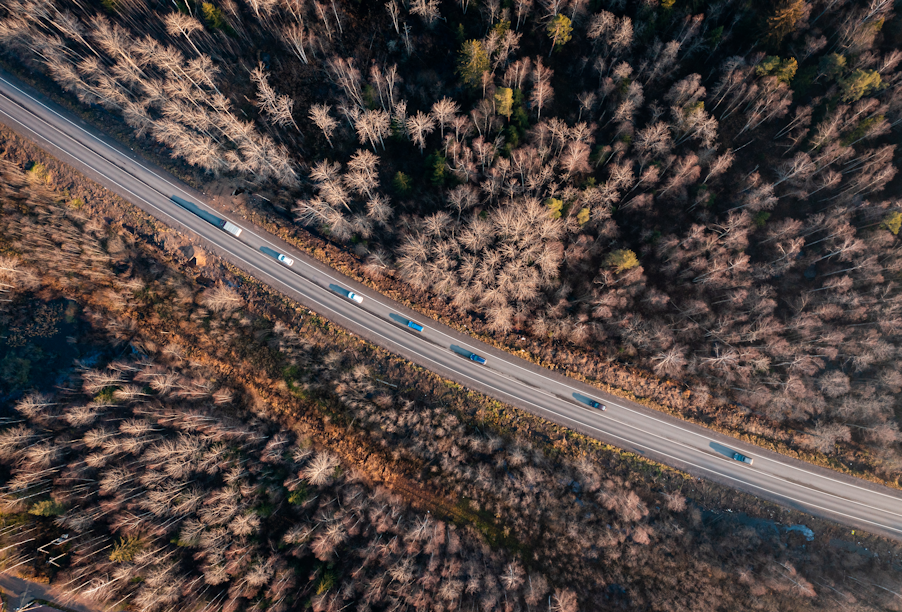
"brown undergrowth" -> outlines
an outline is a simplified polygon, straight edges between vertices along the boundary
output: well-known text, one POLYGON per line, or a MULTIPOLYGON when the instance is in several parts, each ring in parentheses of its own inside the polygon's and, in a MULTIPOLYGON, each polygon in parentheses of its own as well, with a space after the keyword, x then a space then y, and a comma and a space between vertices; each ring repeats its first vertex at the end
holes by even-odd
MULTIPOLYGON (((804 461, 896 488, 902 487, 902 475, 886 478, 876 473, 872 457, 856 448, 839 446, 841 454, 827 455, 802 448, 798 443, 799 432, 770 423, 764 416, 714 398, 702 381, 692 387, 661 379, 643 370, 607 359, 599 360, 599 354, 559 342, 539 343, 531 335, 491 333, 484 321, 474 316, 463 317, 445 302, 426 292, 414 290, 391 271, 375 269, 344 249, 270 212, 270 207, 253 205, 245 194, 236 197, 218 196, 208 199, 214 207, 243 218, 278 236, 315 259, 401 303, 410 308, 453 328, 534 363, 595 386, 607 392, 734 437, 804 461)), ((37 158, 48 171, 47 184, 57 189, 79 194, 78 199, 85 201, 100 201, 112 195, 5 128, 0 128, 6 140, 17 144, 6 151, 10 159, 22 164, 37 158)), ((146 238, 162 231, 162 223, 146 215, 135 217, 132 211, 116 209, 120 219, 131 224, 146 238)), ((178 174, 181 179, 188 169, 183 167, 178 174)), ((203 180, 195 176, 191 183, 203 180)), ((268 291, 262 284, 258 290, 268 291)))
MULTIPOLYGON (((39 209, 16 208, 18 229, 8 233, 3 250, 22 258, 25 270, 41 271, 32 263, 47 243, 36 239, 57 231, 120 262, 112 268, 64 257, 55 269, 45 272, 37 299, 74 299, 95 329, 94 338, 152 358, 169 367, 201 372, 212 382, 239 390, 241 412, 267 419, 277 417, 284 427, 314 440, 317 448, 334 452, 371 487, 380 484, 405 498, 408 505, 446 519, 531 570, 545 573, 560 589, 572 589, 588 609, 603 601, 611 609, 697 610, 731 608, 832 609, 860 592, 847 568, 853 565, 871 581, 859 601, 872 608, 893 602, 880 588, 898 566, 898 550, 878 537, 849 543, 844 529, 686 475, 584 437, 460 387, 360 340, 214 259, 204 268, 191 267, 175 234, 107 192, 77 192, 79 178, 72 181, 61 208, 50 193, 39 209), (810 544, 784 526, 803 521, 817 533, 810 544), (21 234, 26 222, 31 230, 27 240, 21 234)), ((7 139, 4 156, 21 162, 40 161, 30 172, 30 188, 39 191, 49 176, 60 177, 64 169, 7 139)), ((501 604, 504 575, 491 573, 474 584, 487 598, 481 605, 501 604)), ((335 579, 348 577, 339 567, 335 579)))

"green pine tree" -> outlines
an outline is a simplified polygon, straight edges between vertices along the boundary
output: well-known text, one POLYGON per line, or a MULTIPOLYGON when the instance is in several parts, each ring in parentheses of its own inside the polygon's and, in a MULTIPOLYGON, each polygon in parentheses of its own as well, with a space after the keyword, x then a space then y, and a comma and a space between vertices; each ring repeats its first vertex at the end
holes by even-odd
POLYGON ((572 24, 569 18, 562 14, 558 14, 548 25, 547 32, 553 43, 552 50, 559 49, 565 44, 571 40, 572 36, 572 24))
POLYGON ((881 88, 882 84, 882 80, 880 74, 875 70, 863 70, 859 69, 854 71, 851 75, 838 81, 843 93, 842 99, 846 102, 855 102, 864 96, 873 92, 881 88))
POLYGON ((494 97, 495 101, 497 115, 505 116, 509 121, 511 116, 513 108, 513 93, 512 89, 503 87, 497 89, 494 97))
POLYGON ((478 87, 481 83, 482 74, 490 69, 490 58, 481 41, 475 40, 467 40, 463 45, 460 54, 458 66, 458 73, 466 84, 472 87, 478 87))

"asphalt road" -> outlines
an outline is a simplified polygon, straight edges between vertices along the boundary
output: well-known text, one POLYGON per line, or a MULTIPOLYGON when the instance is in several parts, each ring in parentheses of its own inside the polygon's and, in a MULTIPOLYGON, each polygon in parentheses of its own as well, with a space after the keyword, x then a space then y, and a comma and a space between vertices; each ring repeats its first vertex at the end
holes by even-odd
POLYGON ((784 505, 862 529, 902 540, 902 492, 797 461, 710 431, 613 396, 483 344, 424 317, 339 274, 240 218, 229 217, 230 221, 244 229, 237 239, 170 201, 173 194, 206 207, 203 196, 0 71, 0 121, 91 178, 177 230, 198 237, 209 248, 233 264, 336 323, 451 380, 598 439, 686 471, 784 505), (290 269, 260 249, 288 254, 296 261, 290 269), (731 459, 734 450, 754 459, 752 466, 731 459), (588 406, 589 397, 607 404, 605 413, 588 406), (347 289, 365 297, 361 305, 347 299, 347 289), (406 327, 410 319, 426 327, 421 334, 406 327), (488 359, 484 366, 468 359, 473 352, 488 359))
POLYGON ((66 592, 60 587, 28 581, 6 573, 0 573, 0 588, 7 594, 11 612, 15 611, 36 599, 55 603, 72 612, 98 612, 102 611, 102 606, 76 598, 66 592))

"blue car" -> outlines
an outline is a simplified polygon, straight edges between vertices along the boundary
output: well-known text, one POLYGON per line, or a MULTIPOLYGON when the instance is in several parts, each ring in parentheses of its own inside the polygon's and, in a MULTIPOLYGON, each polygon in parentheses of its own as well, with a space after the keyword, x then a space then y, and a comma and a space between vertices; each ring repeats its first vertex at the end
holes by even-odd
POLYGON ((590 399, 588 403, 592 408, 599 409, 603 411, 607 410, 606 409, 606 406, 597 401, 593 400, 590 399))
POLYGON ((749 457, 745 456, 737 452, 733 452, 732 458, 737 461, 745 463, 751 465, 753 464, 753 459, 749 457))
POLYGON ((413 321, 408 321, 407 326, 412 329, 418 332, 422 332, 424 328, 420 325, 413 321))
POLYGON ((486 364, 486 359, 474 353, 470 355, 469 359, 477 363, 482 364, 486 364))

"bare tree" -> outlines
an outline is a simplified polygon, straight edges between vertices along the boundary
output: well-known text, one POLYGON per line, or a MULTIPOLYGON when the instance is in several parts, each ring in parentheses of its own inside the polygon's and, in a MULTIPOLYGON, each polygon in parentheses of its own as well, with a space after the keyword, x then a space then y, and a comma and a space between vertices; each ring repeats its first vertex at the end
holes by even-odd
POLYGON ((384 196, 378 195, 368 200, 367 205, 367 215, 375 221, 382 224, 386 224, 393 214, 393 209, 389 199, 384 196))
POLYGON ((456 101, 444 96, 441 100, 433 104, 432 109, 432 115, 439 124, 441 137, 444 141, 444 129, 446 125, 450 124, 459 111, 460 108, 456 101))
POLYGON ((369 142, 375 152, 377 141, 384 148, 384 137, 388 135, 390 131, 390 121, 388 113, 383 110, 370 110, 368 109, 358 115, 355 121, 355 128, 361 143, 369 142))
POLYGON ((553 90, 550 84, 550 81, 553 71, 542 64, 541 59, 537 59, 532 75, 533 87, 530 97, 537 111, 537 116, 541 119, 541 112, 543 108, 549 104, 553 96, 553 90))
POLYGON ((320 451, 303 471, 303 476, 312 484, 318 486, 325 485, 331 481, 339 464, 338 458, 334 455, 325 451, 320 451))
POLYGON ((282 40, 297 57, 305 64, 309 64, 308 49, 312 49, 316 40, 311 33, 299 24, 291 24, 282 28, 280 32, 282 40))
POLYGON ((208 308, 216 312, 229 312, 241 306, 243 301, 239 294, 232 288, 222 284, 215 286, 215 288, 204 293, 203 304, 208 308))
POLYGON ((251 73, 251 80, 258 85, 258 96, 255 104, 269 115, 278 125, 284 126, 290 123, 299 131, 298 127, 293 118, 292 111, 294 100, 286 95, 278 96, 273 88, 269 85, 267 76, 264 69, 261 61, 251 73))
POLYGON ((406 124, 408 132, 414 144, 420 148, 422 154, 426 146, 425 139, 435 129, 435 122, 431 115, 418 111, 417 114, 408 118, 406 124))
POLYGON ((437 20, 441 19, 440 9, 440 4, 438 0, 412 0, 410 8, 411 14, 418 15, 426 22, 427 26, 432 27, 437 20))
POLYGON ((718 176, 722 174, 731 167, 735 157, 731 149, 716 158, 710 165, 708 169, 708 173, 705 177, 703 184, 711 178, 718 176))
POLYGON ((189 36, 193 33, 204 29, 199 20, 190 15, 176 11, 178 12, 167 14, 164 18, 164 22, 167 32, 173 37, 182 36, 186 39, 198 55, 201 53, 189 36))
POLYGON ((399 20, 400 10, 396 0, 389 0, 385 5, 391 17, 392 21, 396 34, 400 35, 400 29, 399 20))
POLYGON ((338 124, 338 123, 329 113, 331 106, 315 104, 310 108, 309 118, 315 125, 321 129, 330 147, 335 148, 330 138, 338 124))

